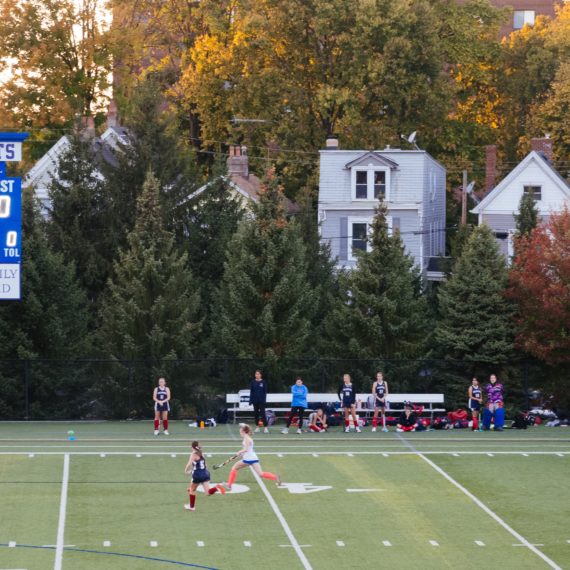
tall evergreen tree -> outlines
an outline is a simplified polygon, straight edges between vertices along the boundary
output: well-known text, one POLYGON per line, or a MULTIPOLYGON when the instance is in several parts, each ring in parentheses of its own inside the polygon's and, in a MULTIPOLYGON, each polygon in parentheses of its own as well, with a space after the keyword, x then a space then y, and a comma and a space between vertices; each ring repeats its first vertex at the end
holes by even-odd
POLYGON ((230 356, 255 358, 259 361, 274 364, 278 358, 302 356, 310 351, 308 344, 315 307, 315 291, 311 288, 307 275, 307 260, 302 238, 297 224, 287 219, 284 208, 284 196, 273 172, 269 172, 260 192, 259 203, 253 206, 253 216, 244 220, 229 245, 224 275, 217 299, 214 331, 218 352, 230 356))
POLYGON ((517 235, 518 237, 525 236, 529 236, 534 228, 537 226, 538 220, 538 210, 536 206, 534 195, 532 192, 524 192, 519 203, 519 213, 515 215, 517 235))
MULTIPOLYGON (((66 264, 62 254, 54 251, 46 237, 45 225, 34 202, 32 192, 24 192, 22 215, 23 261, 22 270, 22 301, 5 301, 0 304, 0 359, 30 359, 43 358, 69 360, 89 354, 87 297, 75 277, 75 269, 72 264, 66 264)), ((54 363, 47 366, 37 365, 34 369, 34 389, 36 402, 40 404, 44 397, 52 396, 55 389, 62 389, 73 382, 67 374, 61 373, 54 363)), ((12 417, 20 403, 23 394, 19 370, 14 370, 14 375, 0 377, 0 414, 4 417, 12 417)), ((3 374, 8 370, 3 366, 3 374)))
POLYGON ((105 194, 103 182, 96 169, 92 141, 82 139, 78 134, 70 137, 70 145, 68 150, 59 160, 57 172, 53 178, 49 188, 50 203, 48 234, 53 247, 63 254, 65 262, 75 264, 80 282, 95 307, 109 274, 116 249, 112 247, 113 241, 113 233, 107 225, 107 216, 111 206, 105 194))
POLYGON ((101 323, 98 338, 105 354, 118 359, 143 359, 182 358, 192 355, 201 324, 197 317, 200 300, 198 288, 192 274, 187 267, 187 256, 175 250, 173 234, 165 229, 159 198, 159 182, 149 170, 141 196, 138 200, 135 227, 128 237, 129 248, 121 252, 114 266, 114 276, 108 283, 108 289, 100 314, 101 323))
POLYGON ((422 295, 420 276, 411 256, 405 252, 399 233, 390 234, 386 216, 386 206, 381 202, 374 218, 370 236, 372 251, 359 253, 356 269, 341 277, 341 298, 327 320, 327 333, 330 340, 329 352, 335 357, 358 358, 389 358, 393 359, 414 357, 421 353, 429 323, 427 302, 422 295))
POLYGON ((439 303, 440 313, 434 336, 435 347, 434 354, 447 360, 459 361, 457 366, 449 376, 449 383, 446 389, 450 391, 451 399, 465 395, 465 384, 470 374, 486 374, 505 370, 513 355, 514 344, 513 325, 514 307, 506 298, 507 274, 506 260, 499 250, 492 231, 487 225, 480 225, 473 230, 454 269, 453 273, 439 291, 439 303))

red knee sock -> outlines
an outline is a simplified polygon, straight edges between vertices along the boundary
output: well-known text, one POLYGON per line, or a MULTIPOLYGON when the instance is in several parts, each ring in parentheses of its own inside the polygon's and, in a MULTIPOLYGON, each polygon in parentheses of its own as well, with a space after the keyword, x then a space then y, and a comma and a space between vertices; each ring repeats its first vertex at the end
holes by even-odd
POLYGON ((215 487, 213 487, 209 489, 208 494, 208 495, 212 495, 218 491, 219 490, 215 487))
POLYGON ((163 426, 164 430, 168 430, 169 421, 168 419, 164 419, 163 422, 163 426))
POLYGON ((196 495, 194 495, 190 494, 189 497, 190 503, 190 507, 193 508, 194 508, 196 499, 196 495))
POLYGON ((237 476, 237 470, 233 469, 231 469, 228 480, 228 484, 230 488, 231 488, 237 476))
POLYGON ((349 427, 350 426, 350 422, 349 419, 345 419, 345 427, 349 427))
POLYGON ((277 475, 274 474, 269 472, 262 472, 261 474, 262 478, 268 479, 276 481, 278 479, 277 475))
POLYGON ((473 417, 472 425, 472 429, 474 430, 478 430, 478 419, 477 417, 473 417))
POLYGON ((373 427, 377 427, 377 418, 373 418, 372 421, 372 425, 373 427))
POLYGON ((155 419, 154 422, 154 430, 158 430, 160 425, 160 420, 155 419))

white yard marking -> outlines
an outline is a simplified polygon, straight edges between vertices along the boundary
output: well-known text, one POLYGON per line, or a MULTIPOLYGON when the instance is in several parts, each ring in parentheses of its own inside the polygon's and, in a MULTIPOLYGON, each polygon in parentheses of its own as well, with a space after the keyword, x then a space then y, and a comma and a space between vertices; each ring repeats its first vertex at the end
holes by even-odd
POLYGON ((178 456, 175 454, 171 454, 172 459, 173 458, 176 458, 178 456))
POLYGON ((33 458, 36 456, 32 453, 28 455, 29 458, 33 458))
POLYGON ((316 458, 320 457, 318 456, 320 455, 316 453, 312 453, 312 456, 316 458))
POLYGON ((106 456, 106 454, 105 453, 101 453, 100 456, 101 458, 105 458, 106 456))
POLYGON ((564 457, 564 454, 562 453, 557 453, 556 455, 560 457, 564 457))
MULTIPOLYGON (((290 544, 285 544, 287 545, 279 545, 280 547, 285 548, 290 548, 294 546, 290 544)), ((299 545, 299 548, 305 548, 312 547, 312 545, 308 545, 308 544, 306 545, 299 545)))
POLYGON ((337 539, 336 544, 336 545, 340 547, 344 547, 345 545, 346 544, 342 541, 338 541, 337 539))
POLYGON ((10 548, 14 548, 18 545, 17 544, 15 541, 10 541, 8 544, 8 545, 10 548))
POLYGON ((285 488, 292 494, 308 494, 332 489, 332 486, 324 486, 314 485, 311 483, 281 483, 280 488, 285 488))
POLYGON ((430 545, 431 545, 435 547, 439 546, 439 543, 438 542, 434 540, 431 540, 429 541, 430 545))
POLYGON ((494 454, 492 453, 488 453, 486 454, 490 457, 494 457, 494 454))
MULTIPOLYGON (((45 544, 47 545, 42 545, 43 548, 57 548, 57 545, 53 544, 45 544)), ((75 545, 70 544, 68 545, 63 545, 63 548, 74 548, 77 546, 75 545)))
POLYGON ((139 453, 137 453, 136 456, 137 458, 141 458, 143 456, 139 453))
POLYGON ((485 545, 485 543, 484 542, 479 540, 475 540, 475 544, 479 546, 484 547, 485 545))
POLYGON ((111 545, 111 541, 106 540, 104 541, 103 542, 103 547, 110 547, 111 545))
POLYGON ((251 541, 244 541, 244 543, 243 543, 245 547, 251 547, 252 545, 251 541))
POLYGON ((456 457, 460 457, 461 456, 457 453, 452 453, 452 456, 456 457))
POLYGON ((291 544, 295 550, 305 570, 312 570, 312 567, 303 552, 298 542, 281 512, 277 504, 267 489, 267 488, 260 476, 252 469, 251 472, 262 490, 281 524, 291 544))
POLYGON ((352 453, 348 453, 347 456, 350 457, 354 457, 354 454, 352 453))
POLYGON ((382 453, 382 456, 387 457, 389 457, 389 454, 387 453, 382 453))
POLYGON ((346 492, 352 493, 367 492, 381 492, 386 490, 384 489, 346 489, 346 492))
POLYGON ((389 540, 384 540, 383 543, 384 546, 389 547, 393 545, 388 541, 389 540))
POLYGON ((211 458, 214 456, 210 453, 207 453, 206 456, 207 458, 211 458))
POLYGON ((278 458, 282 458, 284 457, 282 453, 278 453, 277 456, 278 458))
POLYGON ((527 457, 529 457, 528 453, 522 453, 522 456, 527 457))
POLYGON ((202 541, 197 541, 196 543, 198 547, 204 547, 205 545, 206 544, 202 541))
POLYGON ((152 548, 158 547, 158 542, 156 541, 150 541, 149 545, 151 546, 149 547, 154 547, 152 548))
POLYGON ((59 520, 58 525, 54 570, 61 570, 63 557, 65 527, 67 501, 69 477, 70 457, 68 453, 64 455, 63 469, 62 484, 60 500, 59 520))
POLYGON ((555 570, 562 570, 558 565, 535 546, 530 543, 481 501, 472 493, 454 479, 446 472, 423 454, 419 453, 419 456, 434 469, 469 498, 508 532, 538 556, 555 570))
MULTIPOLYGON (((522 543, 516 543, 511 545, 514 547, 526 547, 529 545, 522 543)), ((535 546, 536 547, 540 546, 544 546, 544 544, 540 544, 534 543, 535 544, 531 544, 531 546, 535 546)))

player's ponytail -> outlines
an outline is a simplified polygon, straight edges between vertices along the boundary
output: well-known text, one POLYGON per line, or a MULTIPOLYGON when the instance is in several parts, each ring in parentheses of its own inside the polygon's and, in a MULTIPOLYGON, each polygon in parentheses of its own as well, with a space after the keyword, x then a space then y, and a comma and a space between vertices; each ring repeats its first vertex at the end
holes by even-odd
POLYGON ((191 445, 193 451, 199 455, 201 457, 203 456, 202 449, 198 441, 193 441, 191 445))
POLYGON ((244 423, 240 423, 239 426, 242 431, 247 435, 251 435, 252 431, 249 425, 244 423))

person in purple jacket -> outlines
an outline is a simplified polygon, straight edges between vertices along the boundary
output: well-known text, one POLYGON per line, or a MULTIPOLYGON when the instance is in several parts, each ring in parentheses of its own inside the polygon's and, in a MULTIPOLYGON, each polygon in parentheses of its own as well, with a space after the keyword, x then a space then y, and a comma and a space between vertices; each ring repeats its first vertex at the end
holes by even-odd
POLYGON ((504 423, 504 386, 498 382, 495 374, 491 374, 489 383, 485 387, 485 391, 487 399, 486 406, 483 416, 483 430, 490 430, 491 421, 494 417, 494 425, 495 431, 503 431, 504 423))

